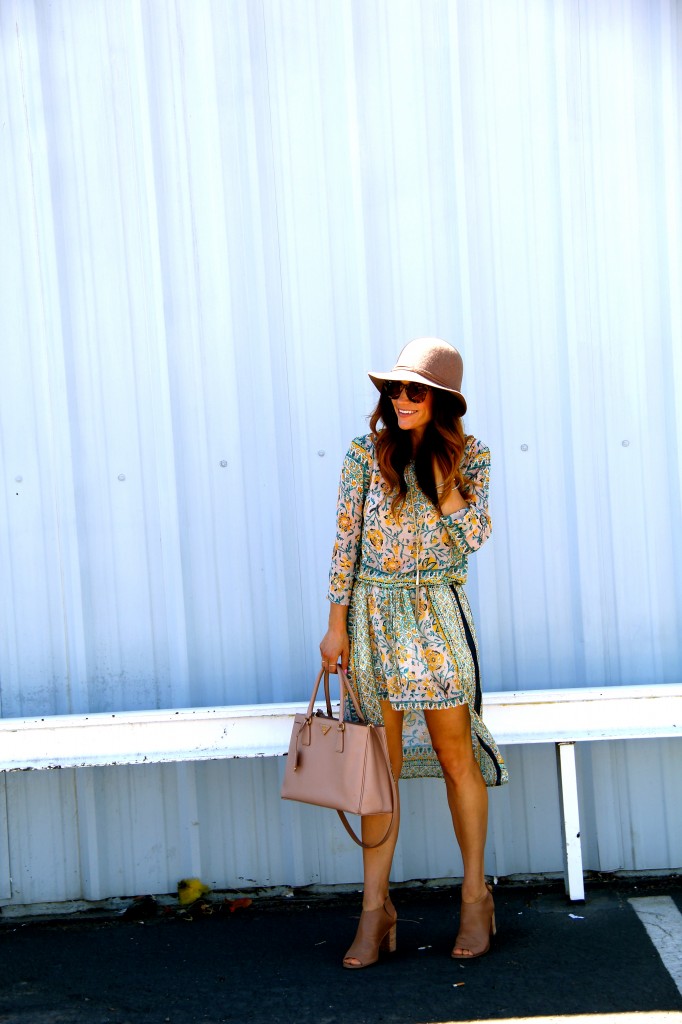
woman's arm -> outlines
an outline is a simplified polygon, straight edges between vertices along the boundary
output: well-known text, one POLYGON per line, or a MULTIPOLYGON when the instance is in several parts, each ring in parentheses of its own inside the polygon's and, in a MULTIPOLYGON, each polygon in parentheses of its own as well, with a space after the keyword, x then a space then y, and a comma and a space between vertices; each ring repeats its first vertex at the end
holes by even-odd
POLYGON ((348 605, 335 604, 330 602, 329 619, 328 629, 320 645, 320 650, 323 667, 328 667, 332 673, 336 673, 337 662, 341 659, 341 667, 346 672, 348 668, 350 643, 347 628, 348 605))
POLYGON ((454 547, 466 556, 476 550, 488 539, 492 531, 492 525, 488 509, 490 465, 490 452, 488 448, 472 438, 467 447, 467 461, 463 468, 470 490, 470 501, 466 501, 459 495, 461 503, 450 502, 451 495, 443 511, 442 521, 454 547))
POLYGON ((372 460, 371 452, 354 440, 344 460, 340 480, 337 505, 336 532, 330 571, 328 598, 330 602, 329 627, 320 645, 323 665, 329 663, 334 673, 339 657, 345 671, 348 667, 349 641, 347 630, 347 618, 356 567, 360 553, 364 504, 370 480, 372 460))
POLYGON ((365 497, 368 489, 371 469, 371 455, 355 440, 345 457, 342 468, 337 501, 336 532, 329 577, 328 599, 335 604, 349 604, 352 591, 355 570, 360 551, 365 497))

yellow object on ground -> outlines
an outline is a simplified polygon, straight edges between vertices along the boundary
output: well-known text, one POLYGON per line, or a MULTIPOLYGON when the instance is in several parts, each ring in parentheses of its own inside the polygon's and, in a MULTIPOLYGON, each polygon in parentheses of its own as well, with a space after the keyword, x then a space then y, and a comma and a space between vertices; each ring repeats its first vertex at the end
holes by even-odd
POLYGON ((206 894, 210 891, 210 887, 206 885, 198 878, 181 879, 178 884, 178 897, 179 901, 182 906, 188 906, 206 894))

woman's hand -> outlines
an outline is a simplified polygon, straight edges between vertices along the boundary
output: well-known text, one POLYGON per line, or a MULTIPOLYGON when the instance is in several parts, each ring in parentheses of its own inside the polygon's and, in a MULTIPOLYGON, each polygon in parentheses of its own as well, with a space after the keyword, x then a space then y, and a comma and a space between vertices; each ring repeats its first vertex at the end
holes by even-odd
POLYGON ((434 476, 439 498, 440 509, 443 516, 451 515, 455 512, 467 507, 467 503, 457 488, 453 486, 447 494, 443 492, 443 478, 437 463, 434 462, 434 476))
POLYGON ((320 650, 322 666, 334 674, 337 672, 337 664, 340 658, 342 669, 346 672, 348 668, 350 643, 347 628, 348 605, 330 604, 329 624, 328 629, 320 644, 320 650))

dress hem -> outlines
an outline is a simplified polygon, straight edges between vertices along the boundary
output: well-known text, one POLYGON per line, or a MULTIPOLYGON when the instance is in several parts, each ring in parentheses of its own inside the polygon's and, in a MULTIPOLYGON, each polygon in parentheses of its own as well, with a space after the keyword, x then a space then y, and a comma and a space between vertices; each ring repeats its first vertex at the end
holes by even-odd
POLYGON ((432 701, 414 701, 410 702, 400 701, 391 701, 389 697, 380 697, 380 699, 388 701, 395 710, 400 711, 418 711, 433 710, 433 711, 454 709, 468 704, 466 696, 462 694, 461 699, 449 698, 446 700, 438 702, 432 701))

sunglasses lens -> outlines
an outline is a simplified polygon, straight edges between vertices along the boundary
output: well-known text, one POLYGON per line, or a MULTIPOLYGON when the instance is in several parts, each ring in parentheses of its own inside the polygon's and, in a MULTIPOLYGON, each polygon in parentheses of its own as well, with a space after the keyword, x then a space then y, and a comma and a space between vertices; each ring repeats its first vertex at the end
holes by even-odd
POLYGON ((400 381, 386 381, 383 387, 384 393, 392 400, 398 400, 404 390, 409 401, 415 403, 419 403, 423 401, 428 391, 428 386, 424 384, 416 382, 411 382, 404 384, 400 381))
POLYGON ((392 400, 397 400, 400 396, 404 387, 400 381, 386 381, 384 384, 384 393, 392 400))
POLYGON ((415 382, 410 382, 405 389, 408 400, 415 403, 422 402, 424 399, 428 390, 427 385, 415 382))

